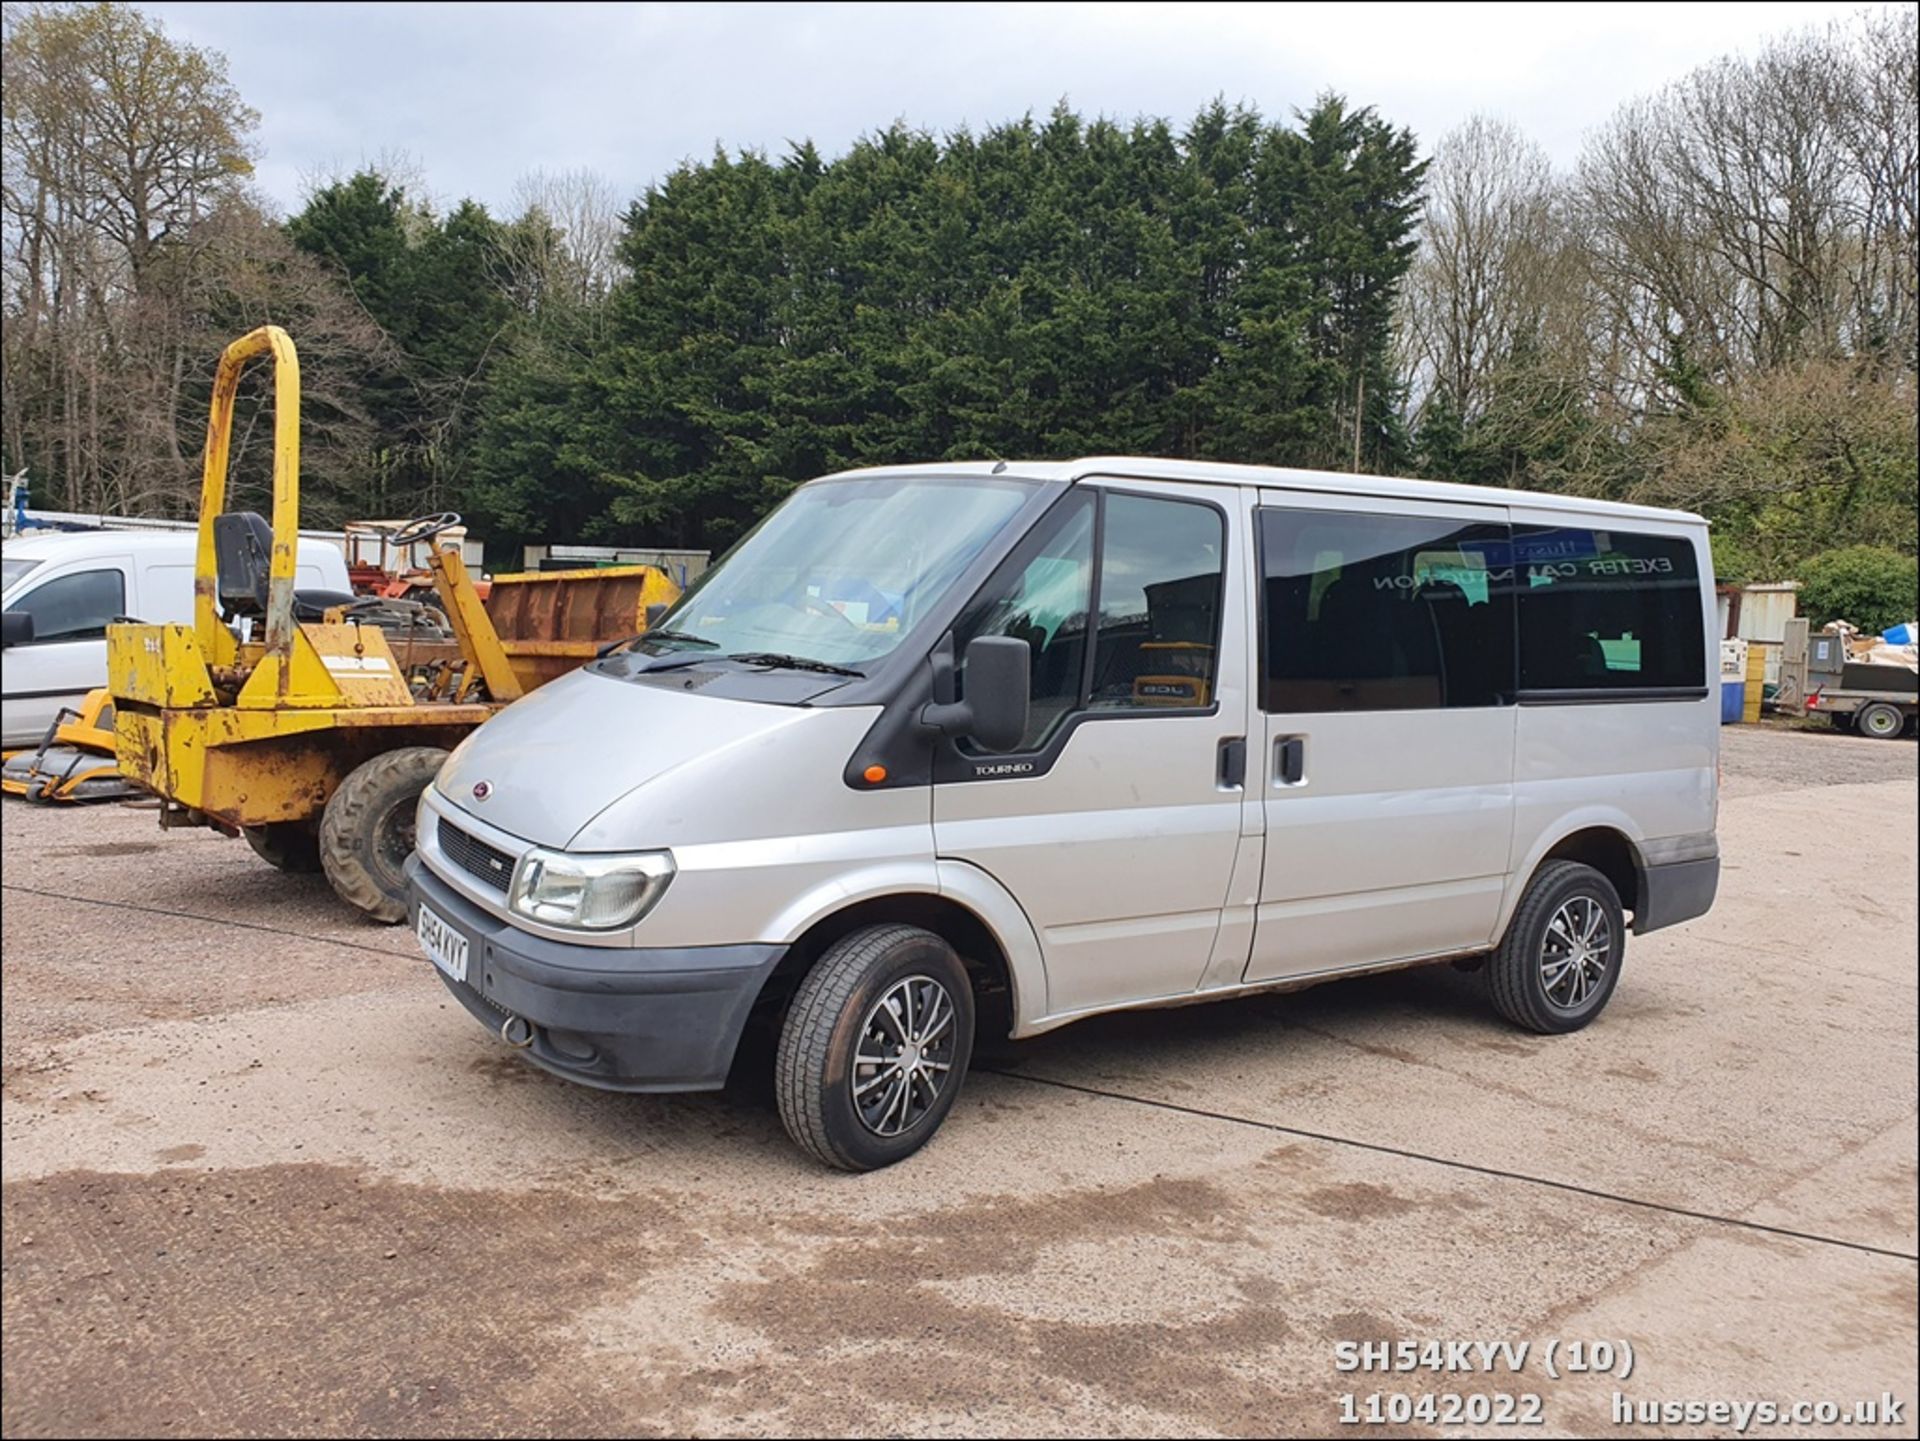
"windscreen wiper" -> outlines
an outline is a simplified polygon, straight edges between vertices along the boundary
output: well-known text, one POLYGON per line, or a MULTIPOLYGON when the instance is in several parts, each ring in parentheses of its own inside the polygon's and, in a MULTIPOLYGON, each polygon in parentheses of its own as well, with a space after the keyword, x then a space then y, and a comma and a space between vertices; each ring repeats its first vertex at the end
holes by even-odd
POLYGON ((658 639, 677 642, 706 649, 717 649, 720 642, 692 633, 670 629, 655 629, 642 633, 636 640, 658 639))
POLYGON ((818 672, 855 678, 865 678, 865 672, 810 658, 782 653, 732 653, 713 659, 726 659, 750 665, 818 672))
POLYGON ((618 653, 644 640, 657 639, 680 642, 684 645, 708 649, 718 648, 719 643, 696 634, 668 629, 654 629, 625 637, 602 646, 596 653, 597 658, 604 658, 618 653))

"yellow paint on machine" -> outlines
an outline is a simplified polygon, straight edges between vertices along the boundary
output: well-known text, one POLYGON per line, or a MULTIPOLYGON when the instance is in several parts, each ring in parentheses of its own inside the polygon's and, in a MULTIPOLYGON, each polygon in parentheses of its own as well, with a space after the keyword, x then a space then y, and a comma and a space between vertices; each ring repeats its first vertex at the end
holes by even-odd
POLYGON ((285 824, 316 834, 331 797, 356 769, 400 747, 450 748, 502 706, 590 658, 607 643, 645 631, 650 607, 677 600, 680 590, 656 568, 639 566, 495 579, 484 602, 457 549, 431 545, 435 597, 454 638, 403 644, 406 664, 396 657, 387 630, 350 619, 342 605, 305 624, 294 621, 294 550, 298 533, 298 359, 292 340, 280 328, 266 325, 228 346, 216 371, 203 466, 192 625, 117 624, 108 628, 109 684, 119 716, 115 742, 120 770, 167 801, 162 824, 208 824, 227 831, 285 824), (214 526, 224 511, 236 387, 248 362, 268 355, 274 360, 274 445, 271 549, 249 640, 241 642, 224 615, 214 526))

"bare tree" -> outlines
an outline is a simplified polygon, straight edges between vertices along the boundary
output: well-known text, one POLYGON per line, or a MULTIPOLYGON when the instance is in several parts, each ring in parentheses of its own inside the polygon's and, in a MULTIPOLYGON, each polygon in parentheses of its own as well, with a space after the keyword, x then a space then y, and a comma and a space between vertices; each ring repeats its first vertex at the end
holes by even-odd
POLYGON ((1420 399, 1443 392, 1466 418, 1483 410, 1495 372, 1511 358, 1518 345, 1539 339, 1560 265, 1556 183, 1545 153, 1508 122, 1477 115, 1439 141, 1428 172, 1419 253, 1405 287, 1400 333, 1403 369, 1420 399))
POLYGON ((586 168, 553 172, 538 169, 520 178, 514 189, 515 222, 508 235, 508 259, 516 292, 527 301, 562 300, 586 305, 603 297, 623 271, 618 254, 623 203, 605 178, 586 168))
POLYGON ((1590 140, 1575 177, 1576 217, 1595 284, 1606 387, 1633 410, 1656 406, 1676 375, 1689 370, 1721 383, 1758 370, 1831 358, 1890 355, 1912 368, 1915 301, 1915 28, 1912 10, 1865 17, 1857 26, 1787 36, 1750 60, 1724 60, 1694 73, 1655 96, 1626 106, 1590 140))
POLYGON ((129 474, 154 466, 177 474, 187 465, 178 436, 151 411, 135 412, 157 374, 163 393, 177 394, 180 356, 156 356, 152 336, 178 319, 161 272, 173 276, 194 254, 199 226, 219 203, 242 188, 252 167, 248 136, 258 117, 239 101, 218 54, 174 43, 130 6, 10 7, 5 18, 0 137, 5 179, 0 205, 0 242, 5 256, 5 444, 10 466, 29 469, 45 494, 50 482, 78 509, 112 509, 129 491, 129 474))
POLYGON ((1853 330, 1857 350, 1881 355, 1890 366, 1911 371, 1920 367, 1915 335, 1920 326, 1920 266, 1916 266, 1916 245, 1920 245, 1920 12, 1905 6, 1864 19, 1860 44, 1842 86, 1835 87, 1832 119, 1858 183, 1847 194, 1851 226, 1858 238, 1859 254, 1850 276, 1853 330))

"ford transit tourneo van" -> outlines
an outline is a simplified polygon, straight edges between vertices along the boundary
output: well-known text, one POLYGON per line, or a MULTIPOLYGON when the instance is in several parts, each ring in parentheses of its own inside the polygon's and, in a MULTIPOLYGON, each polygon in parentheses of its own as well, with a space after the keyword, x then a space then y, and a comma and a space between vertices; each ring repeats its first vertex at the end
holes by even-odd
POLYGON ((895 1162, 925 1144, 954 1103, 980 1030, 1024 1038, 1104 1010, 1184 1003, 1447 959, 1481 964, 1495 1010, 1534 1033, 1570 1032, 1596 1019, 1620 981, 1627 937, 1703 914, 1715 897, 1718 707, 1708 663, 1714 610, 1706 524, 1698 516, 1563 497, 1351 475, 1132 459, 938 465, 834 474, 799 487, 643 637, 507 709, 456 748, 420 804, 410 906, 419 941, 466 1010, 537 1066, 588 1085, 636 1092, 720 1087, 751 1016, 776 1025, 779 1109, 795 1141, 826 1164, 858 1170, 895 1162))

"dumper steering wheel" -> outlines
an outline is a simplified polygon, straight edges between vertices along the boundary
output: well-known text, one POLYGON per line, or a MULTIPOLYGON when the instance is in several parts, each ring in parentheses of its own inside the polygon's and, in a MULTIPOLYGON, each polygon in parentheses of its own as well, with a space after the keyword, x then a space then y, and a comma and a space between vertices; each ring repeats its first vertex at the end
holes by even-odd
POLYGON ((461 526, 463 518, 459 513, 449 511, 429 515, 410 520, 388 535, 388 545, 397 548, 405 548, 428 540, 446 531, 461 526))

